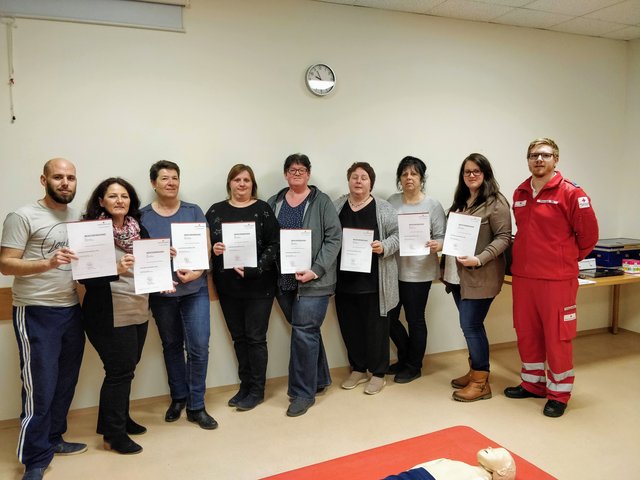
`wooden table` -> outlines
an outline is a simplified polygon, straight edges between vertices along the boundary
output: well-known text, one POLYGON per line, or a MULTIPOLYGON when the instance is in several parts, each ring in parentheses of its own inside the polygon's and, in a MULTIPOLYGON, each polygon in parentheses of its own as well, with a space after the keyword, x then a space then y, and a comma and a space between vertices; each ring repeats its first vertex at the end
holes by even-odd
MULTIPOLYGON (((584 284, 579 286, 579 289, 598 287, 613 287, 612 293, 611 312, 611 323, 610 332, 613 334, 618 334, 619 310, 620 286, 625 284, 640 283, 640 275, 625 274, 616 276, 588 279, 596 283, 584 284)), ((505 283, 511 285, 512 283, 512 277, 507 275, 505 277, 505 283)))

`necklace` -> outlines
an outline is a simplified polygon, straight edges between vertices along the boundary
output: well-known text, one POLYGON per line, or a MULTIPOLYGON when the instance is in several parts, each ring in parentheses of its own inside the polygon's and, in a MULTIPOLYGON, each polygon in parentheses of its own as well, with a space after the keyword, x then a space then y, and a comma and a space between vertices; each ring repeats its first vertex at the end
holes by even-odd
POLYGON ((352 202, 350 197, 348 198, 348 202, 352 209, 356 209, 367 203, 371 197, 370 194, 366 199, 361 202, 357 204, 355 204, 352 202))

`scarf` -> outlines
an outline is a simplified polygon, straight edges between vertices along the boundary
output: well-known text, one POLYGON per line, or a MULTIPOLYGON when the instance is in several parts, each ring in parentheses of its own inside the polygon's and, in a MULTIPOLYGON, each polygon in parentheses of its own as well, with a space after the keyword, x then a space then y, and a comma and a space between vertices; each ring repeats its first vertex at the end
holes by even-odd
MULTIPOLYGON (((140 225, 132 216, 126 216, 122 227, 119 227, 113 224, 113 233, 115 245, 119 248, 127 253, 133 253, 133 240, 140 240, 140 225)), ((103 212, 99 219, 105 219, 109 218, 103 212)))

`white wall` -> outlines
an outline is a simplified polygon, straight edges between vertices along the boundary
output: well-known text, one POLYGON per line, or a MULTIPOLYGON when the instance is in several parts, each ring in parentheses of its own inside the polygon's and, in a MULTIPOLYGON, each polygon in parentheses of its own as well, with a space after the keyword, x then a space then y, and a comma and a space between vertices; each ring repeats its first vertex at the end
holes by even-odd
MULTIPOLYGON (((626 42, 298 0, 194 0, 186 13, 186 34, 37 21, 18 20, 14 38, 16 124, 8 123, 8 91, 0 87, 0 155, 5 174, 0 177, 0 216, 42 195, 38 177, 44 160, 61 155, 77 163, 79 183, 76 206, 81 206, 95 185, 106 176, 121 175, 132 181, 146 202, 152 197, 146 176, 150 163, 164 157, 182 165, 182 197, 206 207, 224 197, 224 179, 230 166, 240 161, 254 166, 263 198, 285 185, 280 169, 287 154, 299 151, 309 154, 313 164, 312 181, 333 197, 346 191, 345 168, 355 160, 370 161, 379 176, 374 192, 385 198, 394 191, 394 171, 399 160, 408 153, 425 159, 429 169, 428 192, 448 207, 462 158, 475 150, 489 156, 506 196, 528 175, 525 158, 527 142, 539 136, 555 137, 561 148, 560 171, 581 184, 591 196, 600 219, 601 237, 640 235, 637 219, 621 214, 620 203, 627 196, 618 186, 622 172, 631 171, 634 148, 627 148, 638 129, 640 46, 626 42), (307 93, 302 78, 309 64, 321 61, 332 65, 338 76, 336 92, 325 99, 307 93)), ((430 333, 428 352, 465 348, 453 303, 436 284, 427 307, 430 333)), ((17 351, 10 321, 0 323, 0 385, 6 393, 0 402, 0 419, 16 417, 20 411, 17 351)), ((236 383, 234 355, 218 304, 214 301, 209 386, 236 383)), ((167 393, 159 340, 153 325, 134 384, 133 399, 167 393)), ((96 405, 103 370, 92 347, 88 346, 73 407, 96 405)), ((276 306, 269 331, 269 376, 287 375, 288 330, 276 306)), ((608 291, 600 289, 581 295, 581 329, 604 327, 608 318, 608 291)), ((514 340, 510 310, 510 287, 495 302, 487 322, 492 343, 514 340)), ((347 364, 332 305, 324 329, 331 367, 347 364)), ((637 309, 623 311, 622 326, 640 330, 637 309)), ((6 78, 6 39, 0 35, 0 78, 6 78)), ((623 289, 622 304, 637 296, 637 287, 623 289)))
MULTIPOLYGON (((629 42, 628 51, 627 109, 626 147, 619 180, 620 194, 618 214, 621 232, 633 238, 640 238, 640 217, 637 212, 640 204, 640 186, 637 174, 640 155, 640 40, 629 42)), ((640 333, 640 285, 621 287, 621 309, 620 314, 624 321, 620 324, 624 327, 640 333)))

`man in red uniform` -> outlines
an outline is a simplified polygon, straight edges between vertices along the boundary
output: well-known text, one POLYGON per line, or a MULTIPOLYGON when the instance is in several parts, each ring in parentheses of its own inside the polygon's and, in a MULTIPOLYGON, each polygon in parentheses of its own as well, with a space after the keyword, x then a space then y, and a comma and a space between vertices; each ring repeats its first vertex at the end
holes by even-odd
POLYGON ((522 367, 520 385, 506 388, 504 392, 508 398, 548 398, 543 413, 551 418, 563 415, 570 397, 574 381, 572 341, 576 334, 577 315, 576 308, 578 262, 591 252, 598 239, 598 224, 590 199, 580 187, 564 178, 556 168, 559 158, 559 148, 552 139, 542 138, 532 141, 527 152, 528 166, 532 175, 517 188, 513 197, 513 208, 517 229, 512 249, 513 301, 513 315, 522 367))

